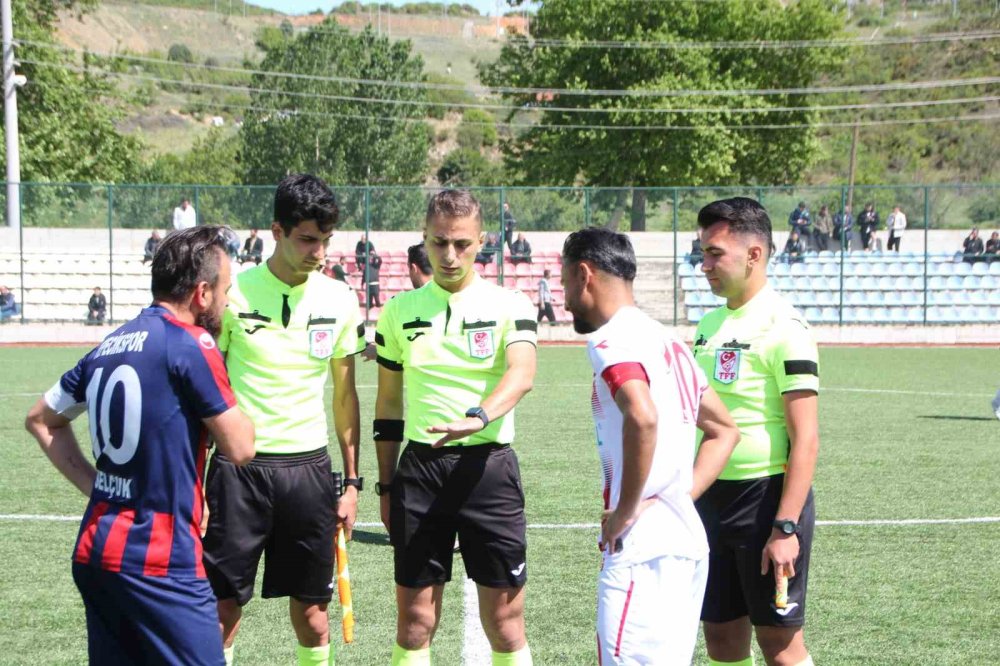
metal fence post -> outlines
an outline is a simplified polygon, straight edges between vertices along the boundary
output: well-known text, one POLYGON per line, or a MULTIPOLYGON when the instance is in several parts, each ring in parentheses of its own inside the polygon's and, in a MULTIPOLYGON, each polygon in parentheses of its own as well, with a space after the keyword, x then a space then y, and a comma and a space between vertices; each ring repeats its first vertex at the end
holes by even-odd
POLYGON ((108 308, 108 323, 114 323, 114 307, 115 297, 114 293, 113 264, 114 259, 113 254, 113 188, 110 184, 106 186, 107 192, 107 204, 108 212, 107 216, 109 247, 109 292, 110 300, 108 308))
POLYGON ((196 218, 196 226, 200 222, 204 225, 204 218, 198 219, 201 215, 200 200, 199 193, 200 195, 200 187, 197 185, 194 186, 193 202, 196 218))
MULTIPOLYGON (((844 276, 845 258, 848 251, 849 251, 850 239, 845 228, 846 216, 848 213, 846 209, 848 193, 846 187, 841 187, 841 206, 840 208, 842 217, 841 224, 841 239, 839 275, 839 295, 838 318, 838 326, 843 326, 844 294, 844 276)), ((850 213, 853 217, 853 205, 850 213)))
POLYGON ((24 198, 23 183, 16 183, 18 190, 18 204, 19 208, 18 215, 19 253, 20 291, 19 295, 21 300, 20 305, 20 323, 25 324, 25 304, 24 267, 24 229, 23 206, 24 198))
POLYGON ((926 327, 928 315, 928 272, 929 250, 929 233, 930 213, 929 186, 924 186, 924 246, 923 285, 923 323, 926 327))
POLYGON ((584 226, 587 227, 591 226, 592 221, 591 212, 591 189, 587 187, 584 191, 584 201, 585 209, 584 226))
POLYGON ((369 313, 370 298, 368 268, 370 261, 369 255, 371 226, 371 187, 366 185, 364 195, 364 236, 365 240, 364 255, 365 266, 361 267, 362 289, 365 307, 365 321, 370 320, 369 313))
POLYGON ((505 235, 504 204, 506 200, 506 191, 505 186, 501 186, 499 194, 499 211, 500 223, 499 248, 494 260, 498 262, 498 284, 503 286, 505 277, 504 272, 504 248, 506 240, 505 235))
POLYGON ((673 282, 673 327, 678 326, 678 268, 677 259, 678 237, 678 192, 676 186, 672 190, 672 215, 673 237, 673 257, 671 269, 673 282))

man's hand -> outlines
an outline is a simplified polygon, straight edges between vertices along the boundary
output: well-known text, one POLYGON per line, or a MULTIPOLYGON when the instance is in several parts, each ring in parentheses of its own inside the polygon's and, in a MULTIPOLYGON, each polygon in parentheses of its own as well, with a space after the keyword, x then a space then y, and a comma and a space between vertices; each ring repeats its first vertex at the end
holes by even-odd
POLYGON ((797 534, 787 535, 774 530, 763 550, 761 564, 761 574, 766 575, 773 561, 773 571, 776 582, 783 574, 790 578, 795 576, 794 562, 799 553, 799 540, 797 534))
POLYGON ((482 419, 478 417, 467 417, 460 420, 438 426, 433 426, 428 429, 428 432, 445 435, 431 445, 434 448, 439 448, 452 441, 464 438, 481 430, 485 427, 482 419))
POLYGON ((344 525, 345 537, 349 541, 352 537, 352 530, 356 519, 357 507, 357 488, 353 486, 347 486, 344 490, 338 503, 337 510, 338 521, 344 525))
POLYGON ((602 550, 607 550, 610 554, 614 554, 617 539, 630 527, 634 524, 644 511, 659 501, 655 496, 642 501, 631 516, 625 516, 617 509, 604 511, 601 522, 601 535, 600 546, 602 550))
POLYGON ((375 360, 377 355, 377 348, 375 344, 371 343, 367 343, 365 348, 361 354, 364 361, 367 362, 375 360))

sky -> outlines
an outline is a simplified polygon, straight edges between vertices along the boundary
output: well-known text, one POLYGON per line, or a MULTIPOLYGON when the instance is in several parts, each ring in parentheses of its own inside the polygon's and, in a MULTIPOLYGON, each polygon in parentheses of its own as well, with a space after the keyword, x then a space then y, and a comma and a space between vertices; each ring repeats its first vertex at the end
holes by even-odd
MULTIPOLYGON (((249 3, 291 14, 302 14, 311 12, 319 8, 327 11, 334 6, 341 4, 341 0, 249 0, 249 3)), ((478 8, 481 13, 495 15, 497 4, 496 0, 461 0, 466 4, 470 4, 478 8)), ((383 3, 395 5, 405 4, 400 0, 393 0, 383 3)), ((507 3, 501 0, 501 12, 509 8, 507 3)))

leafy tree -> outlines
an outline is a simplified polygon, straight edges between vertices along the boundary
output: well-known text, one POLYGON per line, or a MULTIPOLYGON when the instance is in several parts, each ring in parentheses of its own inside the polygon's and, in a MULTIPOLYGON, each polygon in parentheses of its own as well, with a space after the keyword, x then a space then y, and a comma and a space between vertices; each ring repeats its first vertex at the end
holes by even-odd
POLYGON ((501 168, 484 157, 478 149, 472 148, 459 148, 447 154, 437 172, 437 179, 443 186, 452 187, 466 187, 474 185, 498 185, 501 180, 501 168))
MULTIPOLYGON (((481 66, 481 78, 487 85, 532 88, 635 91, 708 90, 701 96, 645 96, 504 94, 513 108, 537 108, 540 125, 596 125, 596 129, 531 128, 502 145, 511 170, 526 184, 576 184, 645 187, 738 183, 782 183, 795 181, 814 156, 817 143, 813 129, 739 130, 734 125, 807 124, 815 117, 803 95, 768 96, 724 95, 725 91, 759 88, 804 88, 837 66, 842 54, 825 49, 615 49, 578 47, 536 48, 524 37, 512 36, 495 64, 481 66), (613 130, 615 126, 686 126, 695 130, 613 130), (729 109, 769 107, 792 107, 794 111, 733 113, 729 109), (561 112, 553 108, 605 109, 608 113, 561 112), (709 113, 662 112, 693 107, 718 109, 709 113)), ((704 42, 709 41, 821 39, 837 35, 841 21, 829 0, 804 0, 784 6, 777 0, 734 0, 700 3, 653 3, 630 0, 548 0, 542 3, 532 24, 533 38, 590 41, 704 42)), ((646 191, 636 189, 632 196, 632 229, 645 229, 646 191)))
POLYGON ((494 118, 483 109, 473 108, 464 110, 462 120, 457 129, 457 141, 460 147, 478 150, 481 148, 495 145, 497 141, 497 133, 494 118))
POLYGON ((179 43, 175 43, 170 46, 168 50, 168 60, 173 62, 190 63, 194 62, 194 58, 192 53, 186 45, 179 43))
MULTIPOLYGON (((128 179, 137 163, 142 145, 138 139, 121 135, 114 124, 124 117, 127 108, 123 101, 125 97, 111 81, 93 70, 75 71, 80 65, 61 52, 37 44, 55 42, 54 29, 57 10, 65 9, 68 4, 54 0, 13 0, 13 21, 18 38, 25 42, 17 50, 18 59, 22 61, 18 71, 26 76, 29 83, 18 91, 21 174, 23 181, 114 182, 128 179)), ((89 0, 72 6, 80 12, 97 4, 89 0)))
POLYGON ((390 42, 388 38, 377 36, 370 27, 355 35, 328 18, 316 28, 279 43, 264 44, 265 56, 256 69, 305 75, 300 78, 254 74, 252 88, 264 89, 251 94, 251 106, 261 110, 247 112, 242 129, 240 155, 247 183, 274 183, 289 172, 306 171, 320 175, 331 183, 400 184, 421 182, 427 163, 427 153, 431 138, 424 120, 424 93, 420 89, 389 87, 380 84, 335 82, 316 78, 333 76, 367 80, 422 81, 422 60, 412 54, 409 41, 390 42), (375 99, 404 100, 412 104, 364 101, 375 99))

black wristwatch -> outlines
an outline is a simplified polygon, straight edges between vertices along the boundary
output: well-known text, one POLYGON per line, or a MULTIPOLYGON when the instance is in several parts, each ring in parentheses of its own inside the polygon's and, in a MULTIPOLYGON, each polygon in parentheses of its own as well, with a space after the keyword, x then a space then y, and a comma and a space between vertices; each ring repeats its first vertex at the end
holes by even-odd
POLYGON ((775 520, 773 523, 773 527, 780 531, 783 535, 791 535, 799 533, 799 528, 796 522, 792 520, 775 520))
POLYGON ((346 490, 347 487, 352 487, 356 488, 358 492, 362 492, 364 485, 364 477, 358 477, 356 478, 344 478, 342 486, 343 486, 342 490, 346 490))
POLYGON ((476 417, 480 419, 483 423, 484 428, 490 424, 490 420, 484 409, 480 406, 479 406, 468 409, 465 413, 465 417, 476 417))
POLYGON ((390 493, 392 489, 392 483, 383 484, 379 482, 376 482, 375 487, 375 492, 377 496, 381 496, 386 495, 390 493))

